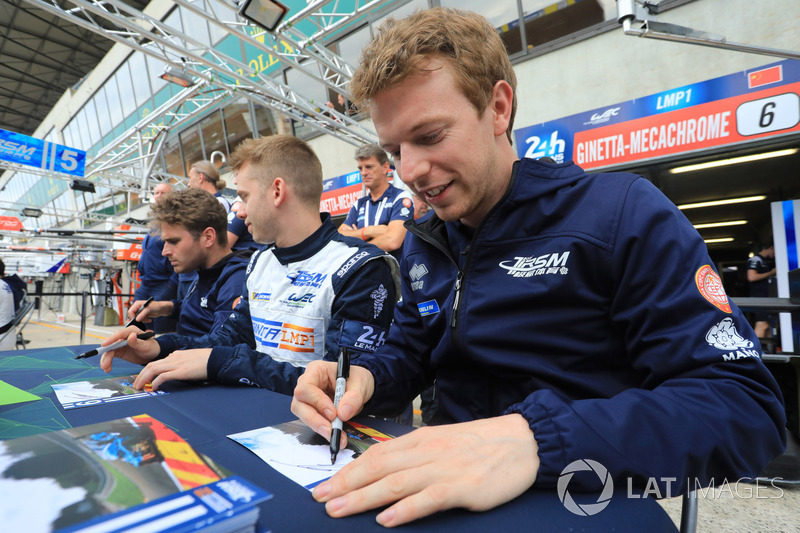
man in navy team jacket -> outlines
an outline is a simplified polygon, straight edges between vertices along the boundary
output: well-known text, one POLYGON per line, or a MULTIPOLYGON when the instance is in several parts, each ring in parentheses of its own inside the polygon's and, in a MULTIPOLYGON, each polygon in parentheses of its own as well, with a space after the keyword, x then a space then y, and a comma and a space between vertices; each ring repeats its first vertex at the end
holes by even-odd
MULTIPOLYGON (((572 163, 518 159, 511 145, 516 79, 497 29, 475 13, 434 8, 385 25, 365 49, 348 91, 360 110, 368 107, 382 147, 393 156, 401 179, 432 208, 436 214, 408 224, 401 266, 402 295, 387 342, 373 354, 360 354, 351 369, 346 392, 335 409, 332 400, 336 364, 311 362, 295 390, 292 411, 326 439, 335 415, 346 421, 361 411, 380 414, 397 410, 435 379, 438 407, 433 420, 444 425, 423 428, 372 448, 312 492, 336 518, 388 505, 376 520, 389 528, 447 508, 489 509, 511 500, 532 486, 554 490, 561 474, 574 461, 593 460, 605 467, 617 486, 640 491, 654 482, 662 495, 756 475, 785 445, 785 414, 776 383, 761 361, 758 340, 739 309, 728 299, 700 236, 675 206, 644 178, 623 173, 588 175, 572 163)), ((591 488, 575 475, 569 490, 591 488)))

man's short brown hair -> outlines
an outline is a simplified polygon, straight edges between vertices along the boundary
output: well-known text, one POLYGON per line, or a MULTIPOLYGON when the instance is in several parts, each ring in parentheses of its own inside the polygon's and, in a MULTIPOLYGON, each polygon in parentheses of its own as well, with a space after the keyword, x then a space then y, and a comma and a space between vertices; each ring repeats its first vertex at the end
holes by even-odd
POLYGON ((216 233, 216 241, 218 245, 227 246, 228 242, 227 231, 227 212, 214 195, 204 190, 197 188, 188 188, 171 192, 163 196, 159 202, 153 205, 152 210, 153 224, 157 230, 162 223, 184 226, 196 241, 207 227, 213 228, 216 233))
POLYGON ((355 156, 356 161, 368 159, 375 157, 379 165, 383 165, 389 162, 387 153, 379 146, 375 144, 368 144, 360 146, 356 151, 355 156))
POLYGON ((274 135, 266 137, 244 140, 235 150, 228 161, 235 174, 246 162, 251 165, 253 174, 259 181, 261 187, 268 187, 276 177, 281 177, 287 182, 301 202, 310 207, 319 208, 323 188, 321 163, 312 148, 305 142, 295 137, 287 135, 274 135))
POLYGON ((401 21, 391 18, 381 25, 378 33, 362 52, 360 64, 353 76, 349 86, 350 97, 360 109, 366 110, 371 99, 383 91, 424 70, 429 59, 440 58, 447 61, 457 83, 479 114, 483 113, 491 99, 495 82, 502 80, 508 82, 513 91, 512 113, 507 132, 508 139, 512 141, 512 128, 517 105, 516 94, 516 76, 509 59, 507 51, 495 28, 482 16, 472 12, 446 8, 436 8, 417 12, 401 21))

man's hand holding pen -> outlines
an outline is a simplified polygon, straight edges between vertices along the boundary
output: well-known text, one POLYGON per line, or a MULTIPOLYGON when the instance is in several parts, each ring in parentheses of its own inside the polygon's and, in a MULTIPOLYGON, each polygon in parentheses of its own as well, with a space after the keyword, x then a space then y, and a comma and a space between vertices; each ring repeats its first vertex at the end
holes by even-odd
POLYGON ((172 301, 153 301, 152 297, 146 301, 138 300, 131 305, 128 311, 128 317, 132 320, 126 325, 131 325, 137 322, 144 324, 150 323, 154 317, 164 317, 172 314, 174 307, 172 301))
MULTIPOLYGON (((322 361, 313 361, 307 366, 296 387, 291 407, 292 412, 318 434, 329 440, 332 434, 332 423, 337 416, 343 421, 349 420, 360 412, 366 402, 372 395, 374 383, 371 373, 362 367, 350 366, 346 389, 339 402, 338 408, 334 406, 334 397, 338 375, 338 363, 322 361)), ((345 433, 341 431, 340 448, 344 448, 347 441, 345 433)))
MULTIPOLYGON (((461 508, 477 511, 490 509, 517 497, 534 483, 539 469, 538 445, 526 420, 519 413, 481 420, 442 426, 420 428, 408 434, 370 447, 365 453, 315 488, 312 494, 317 501, 325 503, 327 513, 333 517, 343 517, 382 507, 388 507, 378 514, 377 521, 383 526, 394 527, 446 509, 461 508)), ((291 407, 292 412, 316 432, 327 439, 331 434, 331 423, 337 416, 346 422, 358 413, 372 396, 375 384, 372 374, 363 367, 351 366, 346 390, 336 409, 332 400, 337 380, 337 363, 316 361, 310 363, 298 381, 291 407)), ((343 431, 341 447, 345 447, 346 439, 343 431)))
POLYGON ((127 346, 123 347, 103 353, 100 362, 100 366, 105 372, 109 372, 112 368, 112 361, 116 357, 138 364, 145 365, 157 357, 160 352, 160 348, 157 342, 151 338, 143 340, 137 336, 143 332, 137 326, 131 325, 115 333, 101 343, 101 346, 108 346, 116 342, 123 340, 127 340, 127 346))

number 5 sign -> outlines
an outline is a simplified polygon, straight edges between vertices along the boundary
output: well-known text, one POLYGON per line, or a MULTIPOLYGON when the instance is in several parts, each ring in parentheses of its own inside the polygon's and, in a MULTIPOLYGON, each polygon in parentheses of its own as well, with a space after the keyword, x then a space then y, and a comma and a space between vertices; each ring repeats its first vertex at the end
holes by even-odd
POLYGON ((84 177, 86 153, 80 150, 45 141, 17 133, 0 129, 0 159, 18 164, 37 167, 47 170, 58 172, 80 177, 84 177))

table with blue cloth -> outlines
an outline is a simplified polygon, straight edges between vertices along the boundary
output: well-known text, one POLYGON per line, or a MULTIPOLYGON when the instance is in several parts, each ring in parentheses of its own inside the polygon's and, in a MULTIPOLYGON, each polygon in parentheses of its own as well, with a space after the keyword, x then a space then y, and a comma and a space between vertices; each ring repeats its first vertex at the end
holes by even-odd
MULTIPOLYGON (((327 516, 323 505, 314 501, 309 491, 274 470, 252 452, 230 439, 227 435, 287 422, 296 418, 290 411, 291 397, 260 389, 170 381, 162 387, 168 394, 64 410, 53 393, 52 384, 97 379, 106 376, 99 367, 99 357, 75 360, 73 356, 96 346, 92 345, 19 351, 0 352, 0 380, 40 398, 29 402, 0 405, 0 439, 9 439, 143 414, 150 415, 172 428, 196 449, 275 496, 260 505, 259 530, 278 533, 293 531, 324 533, 385 530, 375 522, 377 510, 346 518, 334 519, 327 516)), ((616 487, 605 508, 589 516, 580 516, 567 509, 555 490, 529 490, 514 500, 490 511, 478 513, 459 509, 442 512, 402 527, 404 531, 455 531, 471 532, 500 531, 552 532, 645 531, 676 531, 674 524, 654 499, 627 497, 627 487, 616 487)), ((382 420, 362 417, 358 421, 387 434, 400 435, 413 429, 382 420)), ((116 359, 111 376, 135 375, 142 367, 116 359)), ((579 507, 590 509, 598 500, 599 494, 569 495, 579 507)))

